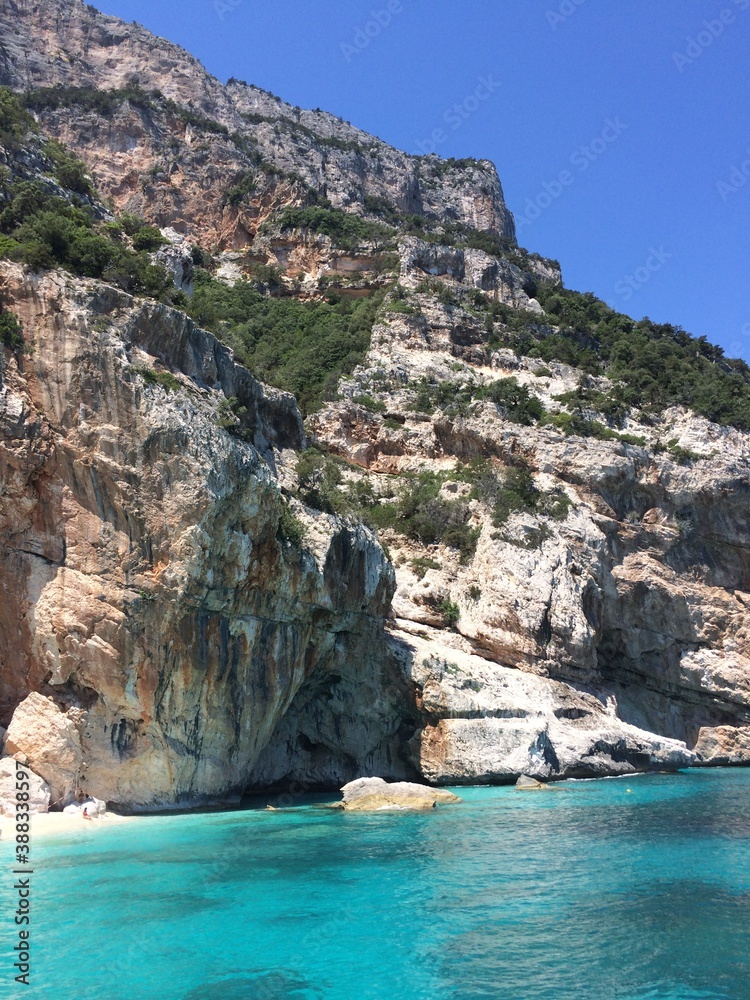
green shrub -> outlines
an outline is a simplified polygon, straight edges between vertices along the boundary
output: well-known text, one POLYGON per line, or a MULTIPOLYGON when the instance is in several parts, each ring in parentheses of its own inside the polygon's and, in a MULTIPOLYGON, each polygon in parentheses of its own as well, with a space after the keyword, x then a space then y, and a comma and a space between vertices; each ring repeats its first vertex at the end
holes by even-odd
POLYGON ((487 461, 476 464, 468 473, 473 482, 472 496, 487 505, 492 513, 493 524, 500 525, 515 511, 536 511, 542 495, 535 485, 530 469, 525 465, 509 467, 500 476, 487 461))
POLYGON ((385 199, 379 196, 375 196, 364 194, 363 203, 365 210, 368 214, 377 216, 389 225, 397 227, 403 222, 403 215, 385 199))
POLYGON ((526 550, 536 550, 542 547, 543 543, 552 536, 552 532, 546 524, 543 523, 537 526, 526 526, 522 537, 518 538, 499 532, 493 534, 493 538, 498 539, 519 548, 526 550))
POLYGON ((24 103, 27 108, 38 111, 63 107, 75 107, 81 110, 94 112, 109 119, 125 102, 144 111, 157 110, 173 115, 183 122, 197 129, 233 139, 227 127, 167 98, 158 90, 146 91, 136 84, 130 84, 123 88, 106 90, 89 87, 58 86, 35 89, 24 96, 24 103))
POLYGON ((341 471, 338 465, 327 455, 314 448, 308 448, 299 455, 296 469, 298 478, 300 499, 307 505, 330 514, 343 514, 347 512, 348 505, 346 496, 339 488, 342 481, 341 471))
MULTIPOLYGON (((97 226, 91 212, 50 193, 42 183, 37 181, 18 181, 11 186, 9 200, 0 212, 0 234, 3 239, 0 254, 25 263, 36 271, 59 266, 77 275, 102 279, 118 286, 131 294, 151 296, 173 304, 182 301, 166 269, 151 263, 146 254, 133 252, 125 246, 111 226, 97 226)), ((123 217, 122 228, 126 231, 133 218, 123 217)), ((138 220, 138 227, 143 228, 142 220, 138 220)))
MULTIPOLYGON (((465 523, 452 523, 443 532, 440 539, 443 544, 458 551, 462 563, 467 563, 474 555, 481 532, 480 528, 471 528, 465 523)), ((458 504, 459 509, 463 511, 466 509, 463 504, 458 504)))
POLYGON ((499 526, 507 520, 511 513, 518 511, 532 512, 537 510, 541 494, 535 485, 530 471, 524 467, 511 467, 506 470, 500 487, 495 495, 492 504, 492 520, 494 525, 499 526))
POLYGON ((647 318, 637 322, 625 315, 618 313, 590 293, 580 293, 542 284, 537 297, 550 318, 560 326, 560 332, 534 343, 534 349, 541 358, 561 360, 593 372, 603 371, 615 381, 611 392, 612 404, 658 412, 671 405, 681 405, 716 422, 750 430, 750 368, 744 361, 726 359, 721 348, 712 345, 703 337, 695 337, 670 324, 658 324, 647 318))
POLYGON ((468 414, 468 406, 474 397, 476 390, 473 386, 455 381, 444 381, 436 382, 423 377, 415 384, 409 404, 411 410, 431 415, 436 409, 443 409, 447 416, 464 415, 468 414))
POLYGON ((541 402, 513 377, 507 377, 480 388, 476 393, 477 398, 488 399, 496 405, 509 420, 528 426, 540 420, 545 412, 541 402))
POLYGON ((162 235, 160 231, 157 227, 150 225, 144 225, 133 234, 133 246, 136 251, 152 252, 157 250, 168 242, 162 235))
POLYGON ((572 502, 568 496, 562 489, 556 488, 543 495, 542 504, 542 512, 554 520, 563 521, 567 518, 569 513, 573 506, 572 502))
POLYGON ((418 307, 400 299, 395 299, 386 303, 385 309, 392 313, 407 315, 420 315, 421 311, 418 307))
POLYGON ((143 366, 129 368, 132 373, 140 375, 144 380, 147 385, 155 385, 160 387, 169 392, 177 391, 183 388, 182 384, 171 372, 159 370, 159 371, 143 366))
POLYGON ((282 270, 280 267, 259 263, 252 264, 251 275, 251 283, 256 287, 260 289, 276 289, 281 286, 282 270))
POLYGON ((246 171, 236 183, 227 189, 222 199, 223 203, 237 209, 247 197, 255 191, 256 187, 255 175, 253 171, 246 171))
POLYGON ((403 421, 391 416, 389 416, 384 419, 383 424, 384 427, 390 430, 402 430, 404 426, 403 421))
POLYGON ((9 88, 2 86, 0 90, 0 144, 8 151, 14 151, 19 149, 29 132, 36 129, 34 120, 25 109, 19 97, 9 88))
POLYGON ((288 543, 299 549, 303 547, 306 536, 306 528, 304 524, 292 511, 287 503, 282 503, 277 530, 277 538, 284 542, 288 543))
POLYGON ((319 234, 329 236, 335 245, 343 249, 355 249, 367 242, 380 242, 391 236, 391 231, 379 223, 371 222, 353 214, 329 207, 314 206, 306 208, 287 208, 278 216, 277 224, 281 231, 296 229, 306 229, 319 234))
POLYGON ((376 413, 384 413, 388 407, 381 401, 376 399, 368 394, 359 394, 351 398, 353 402, 371 412, 376 413))
POLYGON ((20 252, 20 244, 15 240, 3 234, 0 234, 0 259, 18 259, 20 252))
POLYGON ((706 458, 706 455, 692 451, 683 447, 678 444, 678 439, 674 438, 667 442, 667 450, 674 461, 681 465, 691 465, 695 462, 706 458))
POLYGON ((85 196, 94 195, 94 188, 84 163, 76 157, 65 147, 55 140, 48 140, 44 146, 44 153, 52 163, 55 175, 61 186, 75 193, 85 196))
POLYGON ((124 212, 117 217, 117 224, 128 236, 133 237, 149 224, 144 219, 134 213, 124 212))
POLYGON ((247 408, 240 403, 239 399, 235 395, 221 399, 219 403, 219 409, 216 421, 216 425, 233 435, 242 438, 247 437, 247 432, 243 425, 243 419, 247 412, 247 408))
POLYGON ((421 580, 429 569, 441 570, 441 564, 432 558, 426 557, 418 557, 410 561, 410 566, 417 579, 421 580))
POLYGON ((0 342, 5 347, 15 352, 21 350, 24 345, 23 330, 20 322, 16 316, 12 313, 4 310, 0 304, 0 342))
POLYGON ((454 628, 457 624, 460 618, 460 607, 449 598, 445 598, 439 605, 439 609, 442 614, 445 625, 450 628, 454 628))
POLYGON ((192 261, 195 266, 208 270, 213 266, 213 259, 210 253, 198 245, 193 243, 191 246, 191 255, 192 261))
POLYGON ((470 513, 468 506, 464 500, 446 500, 440 494, 443 476, 426 470, 408 479, 397 502, 393 504, 380 504, 368 513, 368 521, 376 527, 389 527, 406 536, 425 545, 441 543, 459 551, 462 561, 467 561, 474 554, 480 530, 470 528, 468 524, 470 513))
POLYGON ((474 602, 480 601, 482 595, 482 591, 480 587, 476 585, 471 585, 467 591, 467 597, 474 602))
POLYGON ((628 412, 629 408, 618 395, 618 386, 609 393, 600 392, 580 384, 576 389, 559 395, 554 398, 568 407, 580 416, 584 409, 591 409, 603 415, 614 426, 621 427, 628 412))
POLYGON ((91 87, 60 86, 37 88, 27 93, 24 97, 25 106, 36 111, 52 110, 64 107, 75 107, 85 111, 94 111, 105 117, 110 117, 125 101, 129 101, 132 105, 143 108, 151 108, 156 106, 156 96, 148 93, 136 85, 132 85, 116 90, 101 90, 91 87))
POLYGON ((271 298, 263 295, 249 282, 240 282, 231 288, 200 271, 196 273, 194 293, 187 310, 200 325, 212 331, 234 350, 238 361, 246 366, 260 379, 294 394, 304 414, 314 412, 327 399, 333 398, 340 377, 351 372, 364 358, 370 344, 372 328, 382 296, 381 292, 355 300, 343 300, 334 304, 327 302, 303 302, 289 298, 271 298))
POLYGON ((583 416, 578 412, 573 413, 561 412, 548 415, 544 422, 550 425, 556 427, 569 436, 573 435, 583 437, 590 437, 603 440, 615 440, 620 436, 601 422, 589 419, 583 416))

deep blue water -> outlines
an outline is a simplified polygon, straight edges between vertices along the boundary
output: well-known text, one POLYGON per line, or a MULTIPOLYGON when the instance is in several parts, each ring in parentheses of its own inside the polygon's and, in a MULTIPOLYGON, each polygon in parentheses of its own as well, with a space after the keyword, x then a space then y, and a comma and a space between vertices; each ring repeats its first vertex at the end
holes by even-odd
MULTIPOLYGON (((727 770, 563 783, 558 792, 518 792, 512 788, 457 789, 464 803, 425 814, 345 814, 318 809, 310 799, 297 808, 151 817, 96 830, 86 828, 35 842, 32 987, 15 987, 10 970, 11 921, 3 907, 2 997, 102 998, 106 1000, 358 1000, 696 1000, 706 998, 750 999, 750 770, 727 770)), ((8 847, 2 843, 3 896, 10 885, 8 847)))

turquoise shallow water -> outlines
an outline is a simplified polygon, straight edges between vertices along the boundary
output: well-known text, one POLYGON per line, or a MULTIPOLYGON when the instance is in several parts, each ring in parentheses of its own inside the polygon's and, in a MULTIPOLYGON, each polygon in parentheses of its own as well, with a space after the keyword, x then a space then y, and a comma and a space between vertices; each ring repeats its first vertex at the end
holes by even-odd
MULTIPOLYGON (((714 998, 750 999, 750 770, 723 770, 562 784, 560 792, 522 793, 510 788, 459 789, 464 804, 423 814, 345 815, 315 808, 310 799, 299 808, 152 817, 95 831, 87 829, 34 843, 32 987, 13 987, 9 957, 13 930, 4 908, 1 996, 159 1000, 356 1000, 568 1000, 700 1000, 714 998)), ((5 895, 10 882, 7 846, 0 844, 5 895)))

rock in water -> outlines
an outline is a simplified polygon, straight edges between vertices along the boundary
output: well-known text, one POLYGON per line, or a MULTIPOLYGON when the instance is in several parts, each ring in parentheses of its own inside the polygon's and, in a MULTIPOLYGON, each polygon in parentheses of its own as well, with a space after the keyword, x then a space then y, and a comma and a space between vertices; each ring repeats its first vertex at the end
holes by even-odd
POLYGON ((377 777, 355 779, 341 788, 343 795, 341 808, 348 811, 424 810, 433 808, 439 803, 453 803, 461 801, 459 797, 448 791, 410 782, 397 782, 389 783, 377 777))
POLYGON ((534 778, 527 775, 521 775, 517 780, 515 786, 517 789, 524 790, 537 790, 546 789, 548 786, 544 783, 534 778))

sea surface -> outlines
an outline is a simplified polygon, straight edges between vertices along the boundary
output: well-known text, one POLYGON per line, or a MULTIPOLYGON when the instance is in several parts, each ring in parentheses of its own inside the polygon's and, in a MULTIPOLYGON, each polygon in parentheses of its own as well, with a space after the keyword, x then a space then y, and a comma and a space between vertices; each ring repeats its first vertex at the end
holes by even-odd
MULTIPOLYGON (((11 975, 12 919, 3 905, 1 997, 122 1000, 423 1000, 667 1000, 750 999, 750 770, 727 769, 563 783, 555 791, 519 792, 512 788, 456 788, 464 802, 425 813, 346 814, 320 808, 321 798, 306 797, 279 811, 251 808, 238 811, 150 817, 94 830, 88 827, 34 841, 31 986, 16 986, 11 975)), ((4 901, 11 887, 9 845, 0 843, 4 901)))

